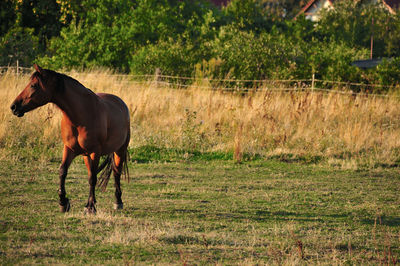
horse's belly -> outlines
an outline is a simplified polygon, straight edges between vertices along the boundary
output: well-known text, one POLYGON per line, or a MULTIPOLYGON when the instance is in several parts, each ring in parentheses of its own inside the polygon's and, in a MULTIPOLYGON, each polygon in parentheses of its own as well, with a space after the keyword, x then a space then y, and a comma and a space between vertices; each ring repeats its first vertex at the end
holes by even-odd
POLYGON ((121 99, 113 95, 105 94, 101 94, 99 95, 102 100, 100 105, 102 112, 98 113, 95 118, 87 123, 83 126, 75 126, 66 118, 64 116, 61 122, 62 132, 62 137, 64 144, 77 154, 88 155, 92 153, 98 153, 101 155, 107 155, 118 151, 127 145, 130 123, 129 111, 128 109, 121 99))
POLYGON ((122 147, 123 147, 126 142, 127 138, 127 132, 128 132, 125 128, 125 130, 117 132, 112 132, 110 133, 112 134, 108 135, 106 143, 104 145, 103 144, 102 155, 106 155, 117 151, 122 147))

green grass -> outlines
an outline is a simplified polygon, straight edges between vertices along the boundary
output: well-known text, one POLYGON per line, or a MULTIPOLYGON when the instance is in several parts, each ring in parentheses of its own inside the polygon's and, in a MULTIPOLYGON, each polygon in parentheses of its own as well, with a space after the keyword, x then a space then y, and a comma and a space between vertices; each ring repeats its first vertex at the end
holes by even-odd
MULTIPOLYGON (((202 152, 195 150, 186 150, 170 148, 159 147, 151 145, 147 145, 139 147, 130 150, 130 161, 137 163, 162 162, 173 162, 182 161, 186 162, 201 161, 224 160, 232 160, 233 156, 233 152, 223 152, 219 151, 209 152, 202 152)), ((247 154, 243 154, 243 161, 258 160, 262 158, 261 155, 255 154, 256 155, 247 154)))
POLYGON ((219 264, 330 264, 387 264, 400 263, 400 177, 398 168, 386 168, 370 170, 341 170, 325 166, 295 162, 289 163, 276 160, 257 160, 236 164, 218 154, 202 155, 196 160, 162 162, 163 158, 154 162, 153 157, 138 159, 143 153, 132 154, 132 160, 145 163, 130 163, 131 183, 123 182, 124 211, 112 211, 113 195, 113 181, 105 192, 97 192, 97 215, 84 215, 83 210, 88 194, 86 171, 81 159, 77 158, 71 167, 67 178, 66 189, 71 202, 71 211, 66 214, 58 213, 58 163, 41 160, 33 162, 18 162, 14 160, 4 160, 0 162, 0 265, 27 264, 186 264, 190 265, 219 264), (203 156, 215 156, 218 160, 204 160, 203 156))

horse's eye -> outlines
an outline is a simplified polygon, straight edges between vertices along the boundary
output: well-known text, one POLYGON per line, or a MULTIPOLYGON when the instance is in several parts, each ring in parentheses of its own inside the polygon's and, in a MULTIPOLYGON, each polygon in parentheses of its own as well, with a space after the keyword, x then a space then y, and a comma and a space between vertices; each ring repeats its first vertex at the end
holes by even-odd
POLYGON ((36 90, 38 87, 38 85, 36 84, 32 84, 31 87, 32 89, 36 90))

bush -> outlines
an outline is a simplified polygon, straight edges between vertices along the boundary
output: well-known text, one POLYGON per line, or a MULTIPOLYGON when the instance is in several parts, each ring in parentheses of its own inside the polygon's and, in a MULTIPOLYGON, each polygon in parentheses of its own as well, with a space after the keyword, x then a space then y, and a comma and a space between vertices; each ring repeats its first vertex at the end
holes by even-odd
POLYGON ((361 78, 361 70, 351 65, 352 61, 363 59, 367 57, 368 53, 367 49, 359 49, 352 48, 341 42, 337 43, 332 41, 327 43, 319 42, 312 46, 309 51, 307 63, 311 66, 312 72, 316 74, 319 79, 331 81, 352 82, 359 82, 361 78))
POLYGON ((88 15, 78 23, 74 21, 67 27, 61 30, 60 37, 52 39, 46 56, 38 61, 47 66, 58 69, 61 68, 84 67, 85 68, 97 66, 116 68, 125 72, 128 68, 127 58, 131 48, 133 47, 129 32, 129 25, 125 22, 129 21, 129 15, 130 5, 125 1, 116 1, 104 0, 96 2, 92 7, 88 15))
MULTIPOLYGON (((400 57, 397 57, 390 60, 386 59, 383 60, 381 64, 376 67, 376 70, 370 71, 370 75, 374 76, 373 77, 373 83, 378 84, 380 84, 386 86, 399 86, 400 78, 400 57)), ((388 92, 388 87, 378 87, 374 90, 377 92, 388 92)))
POLYGON ((226 26, 221 28, 218 36, 214 41, 212 45, 214 58, 219 58, 222 62, 221 66, 217 68, 215 76, 222 78, 227 77, 235 79, 249 80, 254 79, 271 79, 294 78, 293 72, 289 71, 296 67, 296 51, 288 40, 286 40, 282 34, 265 33, 257 34, 253 32, 243 31, 231 26, 226 26))
MULTIPOLYGON (((48 56, 40 61, 54 68, 79 66, 84 67, 103 66, 113 68, 126 72, 130 70, 142 72, 153 67, 153 63, 163 63, 156 67, 171 69, 170 66, 179 65, 172 61, 167 63, 165 58, 158 58, 150 59, 152 55, 163 56, 175 61, 179 55, 168 56, 166 52, 167 47, 175 48, 174 42, 178 41, 178 45, 194 43, 196 39, 201 39, 203 22, 210 27, 210 21, 204 22, 211 10, 201 1, 172 1, 168 0, 158 1, 154 0, 144 1, 119 1, 103 0, 90 4, 84 2, 89 14, 80 18, 79 22, 73 21, 69 26, 61 31, 60 37, 53 39, 50 44, 48 56), (151 55, 143 55, 147 50, 151 55)), ((177 72, 182 73, 179 67, 177 72)), ((190 46, 184 50, 190 50, 190 46)))
POLYGON ((168 75, 191 76, 192 72, 194 68, 192 55, 191 51, 193 46, 185 45, 180 41, 175 41, 171 39, 167 41, 162 41, 157 44, 153 44, 142 47, 134 54, 130 60, 130 71, 136 74, 153 74, 157 68, 161 69, 162 74, 168 75))

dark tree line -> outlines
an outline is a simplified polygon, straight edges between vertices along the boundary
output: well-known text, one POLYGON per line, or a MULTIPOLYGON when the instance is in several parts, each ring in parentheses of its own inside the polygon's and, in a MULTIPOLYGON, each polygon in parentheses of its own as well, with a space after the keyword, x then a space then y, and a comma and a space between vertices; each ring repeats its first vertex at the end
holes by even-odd
POLYGON ((366 5, 361 1, 335 1, 335 9, 322 12, 320 21, 316 23, 306 20, 303 15, 293 19, 307 0, 232 0, 226 7, 220 8, 205 0, 82 0, 2 0, 0 4, 0 65, 13 65, 18 58, 21 65, 31 65, 34 61, 55 69, 106 67, 127 73, 144 74, 153 73, 156 68, 160 68, 164 74, 187 76, 207 75, 213 78, 258 79, 309 79, 314 72, 319 79, 329 80, 397 85, 400 77, 400 13, 393 15, 379 5, 366 5), (351 65, 351 61, 369 58, 371 35, 374 41, 373 51, 374 57, 386 58, 380 66, 367 71, 361 70, 351 65))

